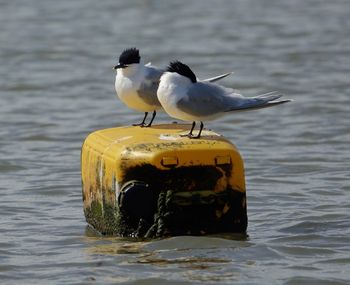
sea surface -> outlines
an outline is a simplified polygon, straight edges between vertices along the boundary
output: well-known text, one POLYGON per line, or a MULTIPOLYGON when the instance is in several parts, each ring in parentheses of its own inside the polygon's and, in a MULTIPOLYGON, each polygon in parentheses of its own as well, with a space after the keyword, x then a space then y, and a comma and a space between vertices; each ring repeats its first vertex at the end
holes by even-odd
MULTIPOLYGON (((309 284, 350 285, 350 0, 265 0, 199 1, 127 0, 123 1, 67 0, 0 0, 0 284, 309 284), (178 59, 190 65, 200 79, 229 71, 236 72, 220 84, 237 89, 246 96, 252 96, 277 89, 294 102, 272 108, 228 115, 222 119, 206 123, 206 127, 225 135, 238 147, 245 161, 249 221, 247 237, 228 235, 197 237, 188 236, 149 241, 143 241, 101 236, 88 227, 83 214, 80 169, 80 151, 84 138, 94 130, 132 124, 141 120, 143 114, 128 110, 116 97, 114 89, 115 65, 122 50, 134 46, 139 48, 144 62, 152 61, 154 65, 165 67, 170 60, 178 59)), ((156 117, 156 124, 173 121, 164 114, 156 117)))

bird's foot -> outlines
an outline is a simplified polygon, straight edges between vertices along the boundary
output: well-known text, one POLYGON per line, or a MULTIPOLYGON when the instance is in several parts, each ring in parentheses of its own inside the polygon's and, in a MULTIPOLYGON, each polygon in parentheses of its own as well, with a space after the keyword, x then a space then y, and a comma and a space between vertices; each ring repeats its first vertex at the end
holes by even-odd
POLYGON ((199 134, 195 136, 193 135, 189 136, 190 139, 198 139, 202 136, 199 134))
POLYGON ((144 126, 146 126, 144 122, 136 124, 132 124, 132 126, 146 127, 144 126))
POLYGON ((180 134, 180 137, 187 137, 191 139, 196 139, 200 138, 200 135, 196 135, 195 137, 192 133, 187 133, 189 134, 180 134))
MULTIPOLYGON (((148 112, 145 112, 143 120, 142 119, 141 123, 135 124, 133 124, 133 126, 137 126, 144 127, 146 126, 145 121, 148 115, 148 112)), ((154 116, 153 114, 153 117, 150 123, 151 124, 153 120, 154 116)))

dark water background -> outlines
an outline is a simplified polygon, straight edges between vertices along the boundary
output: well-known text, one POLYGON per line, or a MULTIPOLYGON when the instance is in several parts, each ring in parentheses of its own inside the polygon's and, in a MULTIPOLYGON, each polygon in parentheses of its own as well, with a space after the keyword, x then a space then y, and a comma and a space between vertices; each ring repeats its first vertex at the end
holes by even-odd
MULTIPOLYGON (((350 143, 350 1, 303 0, 166 1, 20 0, 0 1, 0 255, 0 284, 340 284, 350 284, 350 143), (234 114, 206 125, 232 140, 240 150, 245 160, 249 216, 248 239, 213 237, 181 237, 149 242, 136 242, 115 238, 100 237, 87 228, 82 209, 80 175, 80 147, 87 134, 97 129, 126 125, 140 119, 142 115, 128 110, 115 98, 113 66, 122 50, 131 46, 139 47, 144 60, 163 67, 171 60, 179 59, 190 65, 201 78, 232 70, 236 73, 222 82, 248 96, 278 89, 295 102, 274 108, 247 113, 234 114)), ((156 122, 169 122, 164 114, 156 122)))

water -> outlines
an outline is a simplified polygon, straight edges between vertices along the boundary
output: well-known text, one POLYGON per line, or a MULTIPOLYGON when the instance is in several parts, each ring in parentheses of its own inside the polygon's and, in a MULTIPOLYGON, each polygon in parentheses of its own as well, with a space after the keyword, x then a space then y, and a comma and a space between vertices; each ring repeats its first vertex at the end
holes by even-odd
MULTIPOLYGON (((74 1, 14 0, 0 2, 0 153, 0 276, 1 284, 291 284, 350 284, 350 188, 349 184, 350 98, 350 2, 346 0, 279 1, 275 0, 195 1, 91 1, 74 1), (148 242, 137 242, 124 239, 101 237, 86 227, 82 209, 80 174, 80 147, 87 134, 97 129, 130 124, 141 119, 142 115, 129 111, 115 98, 113 68, 121 51, 130 46, 139 46, 144 60, 163 67, 171 60, 179 59, 190 65, 201 79, 234 69, 235 75, 221 82, 249 96, 277 89, 295 102, 274 108, 232 115, 205 125, 223 134, 235 143, 245 159, 249 218, 248 239, 237 236, 199 237, 178 237, 148 242)), ((156 122, 169 122, 164 114, 156 122)))

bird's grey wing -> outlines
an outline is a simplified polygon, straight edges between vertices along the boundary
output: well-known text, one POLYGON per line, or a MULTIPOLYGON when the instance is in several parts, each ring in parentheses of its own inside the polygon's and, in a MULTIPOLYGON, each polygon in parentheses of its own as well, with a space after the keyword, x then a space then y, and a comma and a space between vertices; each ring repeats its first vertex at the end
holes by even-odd
POLYGON ((236 97, 235 100, 231 100, 226 111, 228 112, 231 111, 240 111, 265 108, 289 102, 292 100, 280 100, 278 101, 276 100, 283 96, 279 93, 275 91, 264 94, 254 97, 244 97, 242 96, 239 98, 236 97))
POLYGON ((234 73, 235 72, 231 72, 223 74, 213 77, 202 80, 200 81, 205 82, 214 82, 222 79, 234 73))
POLYGON ((159 85, 160 77, 164 72, 165 71, 152 66, 148 65, 146 69, 145 79, 144 80, 141 84, 139 88, 138 93, 141 99, 146 103, 150 105, 157 106, 161 106, 161 105, 157 97, 157 90, 159 85))
POLYGON ((187 97, 183 98, 177 103, 177 107, 181 110, 191 115, 200 117, 211 116, 226 111, 229 102, 228 95, 234 93, 234 89, 227 88, 214 84, 203 82, 197 82, 192 85, 189 89, 187 93, 187 97))

